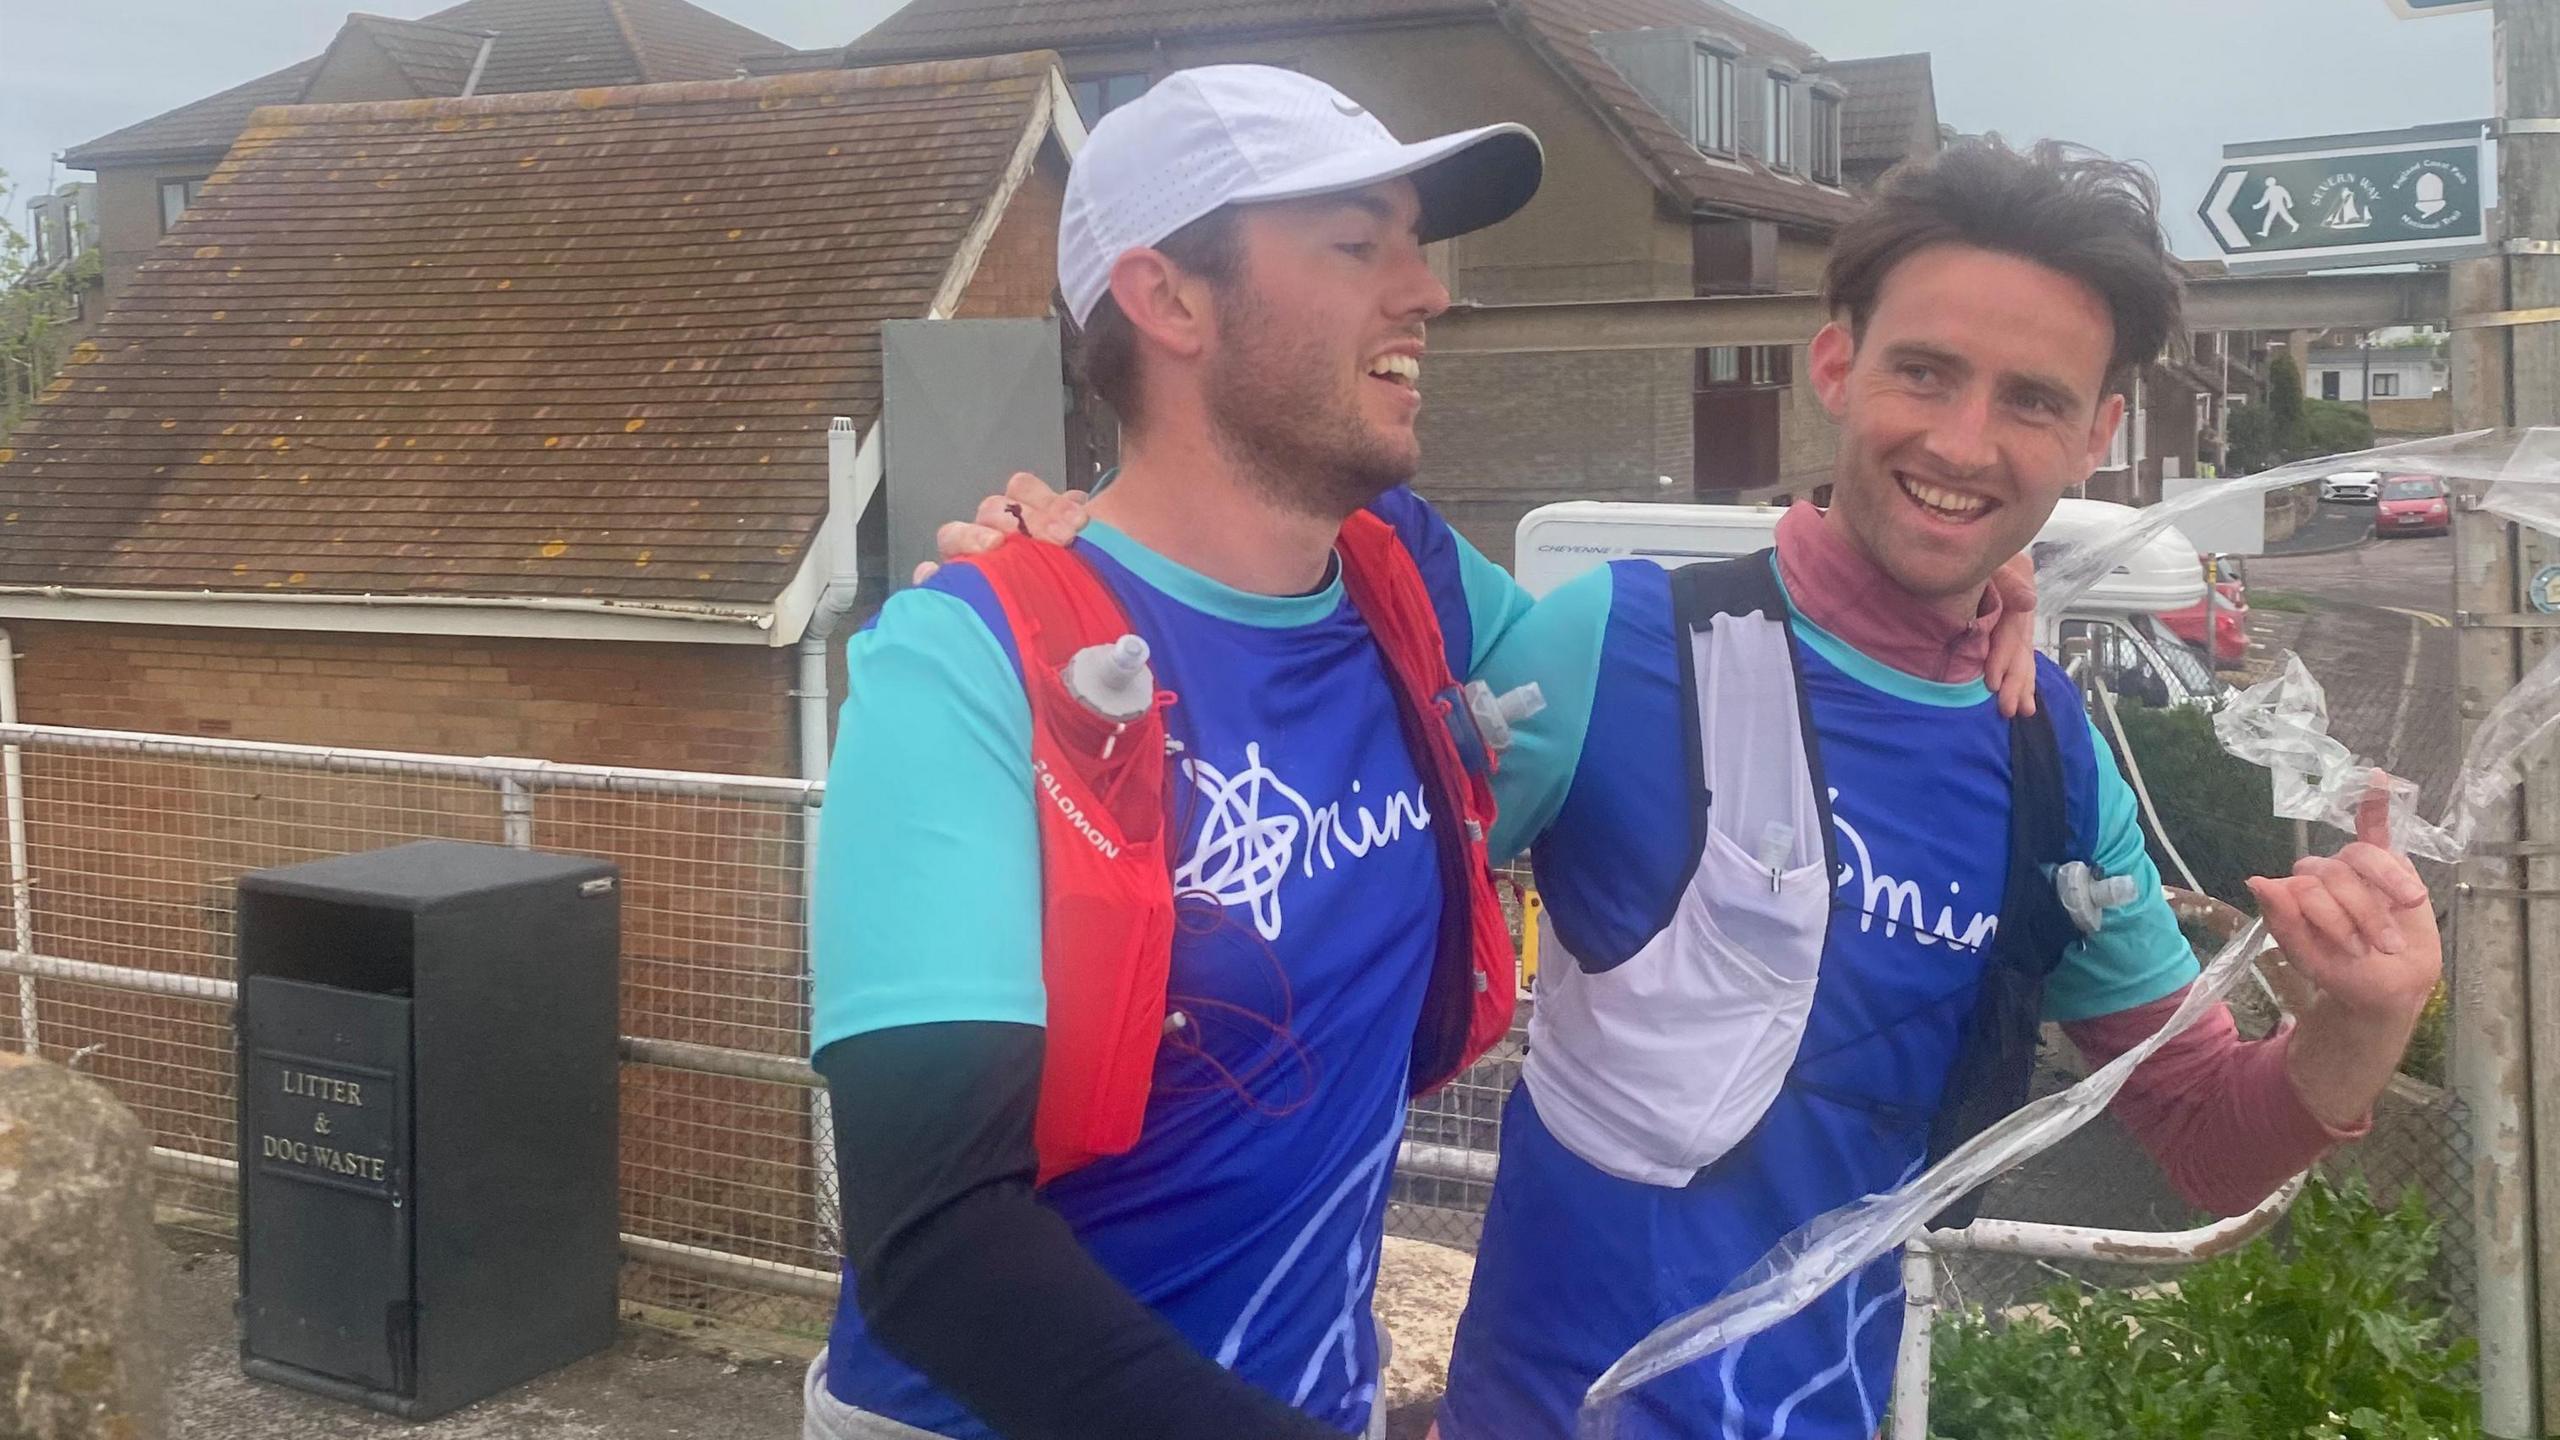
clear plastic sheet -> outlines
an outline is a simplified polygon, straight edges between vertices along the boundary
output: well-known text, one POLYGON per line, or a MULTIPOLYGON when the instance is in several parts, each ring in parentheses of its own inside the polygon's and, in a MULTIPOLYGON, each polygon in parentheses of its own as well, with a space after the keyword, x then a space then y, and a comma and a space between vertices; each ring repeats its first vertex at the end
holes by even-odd
MULTIPOLYGON (((2133 1069, 2226 996, 2269 943, 2263 923, 2253 921, 2208 960, 2199 979, 2162 1029, 2065 1091, 2039 1099, 1997 1123, 1907 1184, 1831 1210, 1788 1235, 1717 1298, 1657 1328, 1598 1379, 1587 1393, 1579 1427, 1586 1440, 1611 1440, 1623 1397, 1649 1380, 1744 1341, 1789 1318, 1853 1274, 1904 1244, 1954 1201, 2069 1135, 2110 1104, 2133 1069)), ((2297 657, 2289 656, 2283 673, 2232 698, 2216 716, 2217 736, 2229 751, 2272 771, 2277 815, 2324 822, 2353 833, 2357 805, 2376 782, 2391 788, 2393 842, 2411 854, 2450 863, 2463 857, 2485 813, 2521 781, 2521 761, 2560 727, 2560 648, 2555 648, 2496 705, 2475 733, 2442 819, 2430 823, 2418 814, 2415 786, 2373 770, 2327 733, 2326 696, 2297 657)), ((2482 507, 2519 522, 2560 535, 2560 428, 2473 432, 2307 462, 2209 487, 2141 512, 2121 532, 2059 554, 2039 572, 2039 607, 2060 611, 2181 514, 2235 494, 2270 492, 2357 467, 2487 485, 2482 507)))

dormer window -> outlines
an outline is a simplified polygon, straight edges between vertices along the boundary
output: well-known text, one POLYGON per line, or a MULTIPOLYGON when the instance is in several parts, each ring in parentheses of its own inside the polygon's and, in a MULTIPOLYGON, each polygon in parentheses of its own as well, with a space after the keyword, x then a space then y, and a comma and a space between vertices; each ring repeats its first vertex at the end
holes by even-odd
POLYGON ((1716 42, 1702 41, 1694 46, 1692 94, 1694 109, 1691 128, 1693 142, 1704 152, 1730 153, 1737 150, 1735 76, 1735 56, 1729 48, 1716 42))
POLYGON ((1763 135, 1764 149, 1763 158, 1774 170, 1794 170, 1798 168, 1794 130, 1797 77, 1790 72, 1771 70, 1767 76, 1763 135))
POLYGON ((1842 96, 1828 88, 1817 88, 1810 97, 1810 157, 1812 178, 1821 183, 1838 185, 1842 177, 1842 96))
POLYGON ((51 259, 49 242, 52 226, 52 218, 46 206, 31 206, 30 211, 33 236, 33 264, 39 267, 46 265, 51 259))
POLYGON ((64 207, 66 247, 64 252, 67 258, 76 260, 83 251, 83 237, 78 202, 72 199, 64 207))

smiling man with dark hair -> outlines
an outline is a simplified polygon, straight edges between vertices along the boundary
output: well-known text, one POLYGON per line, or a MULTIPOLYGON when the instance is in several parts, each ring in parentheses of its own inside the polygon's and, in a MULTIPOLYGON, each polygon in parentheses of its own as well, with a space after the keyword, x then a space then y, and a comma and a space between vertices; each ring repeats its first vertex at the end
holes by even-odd
MULTIPOLYGON (((1841 431, 1831 510, 1789 512, 1770 554, 1667 572, 1645 561, 1615 563, 1549 594, 1497 644, 1483 673, 1497 687, 1535 677, 1551 701, 1506 757, 1498 854, 1530 840, 1553 935, 1439 1423, 1441 1440, 1562 1440, 1591 1381, 1657 1325, 1712 1299, 1798 1224, 1902 1181, 2026 1100, 2041 1020, 2059 1020, 2093 1062, 2120 1055, 2164 1022, 2198 972, 2147 857, 2132 798, 2059 667, 2040 661, 2038 713, 2005 720, 1982 681, 1985 627, 2001 610, 1989 583, 2106 452, 2125 411, 2124 387, 2177 325, 2179 286, 2146 176, 2128 166, 2049 144, 2026 154, 1978 141, 1896 173, 1835 242, 1825 287, 1835 316, 1812 343, 1809 379, 1841 431)), ((2137 1070, 2115 1107, 2191 1200, 2226 1213, 2244 1210, 2367 1121, 2441 969, 2425 888, 2371 823, 2360 842, 2253 887, 2276 940, 2324 992, 2296 1029, 2244 1044, 2220 1008, 2137 1070)), ((1885 1410, 1901 1313, 1897 1261, 1888 1256, 1777 1328, 1644 1387, 1619 1419, 1621 1440, 1869 1440, 1885 1410)))

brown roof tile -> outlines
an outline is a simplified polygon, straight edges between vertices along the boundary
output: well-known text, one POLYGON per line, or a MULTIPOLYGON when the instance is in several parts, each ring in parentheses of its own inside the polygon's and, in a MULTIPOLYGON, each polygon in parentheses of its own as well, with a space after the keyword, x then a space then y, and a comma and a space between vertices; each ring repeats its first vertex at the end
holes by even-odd
POLYGON ((91 169, 103 162, 199 152, 219 154, 245 126, 251 113, 261 106, 292 103, 301 96, 311 76, 319 69, 322 57, 316 56, 80 145, 64 153, 63 164, 76 169, 91 169))
POLYGON ((127 294, 0 456, 0 583, 146 588, 587 596, 697 603, 770 603, 793 575, 823 513, 828 417, 877 415, 879 321, 926 314, 972 225, 998 199, 1045 122, 1053 60, 1035 56, 684 85, 262 111, 127 294))
POLYGON ((1720 0, 914 0, 839 52, 794 52, 755 60, 757 70, 798 69, 832 54, 853 65, 889 59, 976 54, 1038 48, 1066 51, 1169 35, 1204 36, 1498 17, 1552 62, 1566 82, 1580 92, 1660 190, 1683 206, 1759 216, 1824 229, 1854 213, 1856 202, 1843 193, 1773 172, 1753 161, 1710 160, 1633 88, 1592 43, 1592 34, 1667 26, 1710 28, 1730 34, 1754 52, 1811 69, 1821 57, 1790 34, 1720 0))
POLYGON ((1190 35, 1362 25, 1452 14, 1484 15, 1487 0, 913 0, 843 49, 849 63, 875 63, 882 59, 1001 52, 1025 48, 1018 37, 1039 36, 1033 47, 1060 50, 1151 39, 1159 35, 1190 35))
MULTIPOLYGON (((497 37, 474 93, 484 95, 723 78, 740 74, 744 56, 781 50, 781 43, 683 0, 466 0, 416 22, 382 21, 382 25, 496 33, 497 37)), ((228 146, 258 105, 299 101, 321 58, 315 58, 77 146, 65 154, 64 164, 80 169, 168 154, 220 151, 228 146)))
POLYGON ((1765 218, 1816 229, 1829 229, 1855 213, 1859 202, 1843 192, 1772 171, 1754 159, 1710 159, 1635 89, 1591 41, 1594 34, 1664 27, 1695 27, 1724 30, 1753 52, 1805 67, 1819 58, 1794 37, 1711 0, 1505 0, 1506 10, 1532 33, 1552 59, 1582 90, 1639 163, 1665 193, 1697 210, 1765 218))
POLYGON ((1915 136, 1935 136, 1937 120, 1930 55, 1919 53, 1834 61, 1823 66, 1819 74, 1842 85, 1848 93, 1842 112, 1842 156, 1847 164, 1896 162, 1910 155, 1915 136))

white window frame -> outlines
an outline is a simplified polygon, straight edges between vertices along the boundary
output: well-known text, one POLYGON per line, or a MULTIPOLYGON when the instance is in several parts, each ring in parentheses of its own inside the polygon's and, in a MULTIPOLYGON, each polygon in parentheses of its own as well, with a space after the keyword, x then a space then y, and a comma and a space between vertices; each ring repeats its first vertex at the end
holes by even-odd
POLYGON ((1842 142, 1845 97, 1838 91, 1825 87, 1816 87, 1810 97, 1809 119, 1811 160, 1810 177, 1820 183, 1834 185, 1842 183, 1844 173, 1842 142))
POLYGON ((2386 370, 2376 372, 2373 376, 2373 387, 2370 398, 2401 398, 2400 376, 2399 372, 2386 370))
POLYGON ((66 246, 65 259, 77 260, 82 252, 81 218, 77 199, 70 199, 64 205, 66 246))
POLYGON ((1797 76, 1784 71, 1772 69, 1766 73, 1764 92, 1763 158, 1773 170, 1792 172, 1798 170, 1794 129, 1797 76))
POLYGON ((39 267, 49 263, 51 257, 49 241, 52 217, 50 206, 37 205, 30 207, 30 225, 33 232, 33 264, 39 267))
POLYGON ((1692 49, 1693 112, 1691 122, 1693 143, 1703 152, 1730 154, 1738 150, 1736 90, 1737 50, 1719 41, 1701 40, 1692 49))
POLYGON ((206 178, 202 176, 164 178, 159 182, 160 232, 165 234, 171 231, 195 201, 206 178), (176 188, 182 200, 176 215, 171 214, 169 208, 170 191, 176 188))

